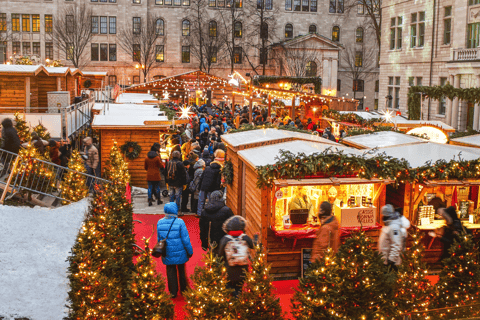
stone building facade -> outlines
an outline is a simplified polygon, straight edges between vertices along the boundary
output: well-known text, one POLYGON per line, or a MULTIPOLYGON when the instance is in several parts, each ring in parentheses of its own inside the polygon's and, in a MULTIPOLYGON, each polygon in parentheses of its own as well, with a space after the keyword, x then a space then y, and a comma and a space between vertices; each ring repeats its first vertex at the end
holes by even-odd
MULTIPOLYGON (((182 61, 182 51, 186 45, 182 34, 183 21, 191 19, 190 0, 4 0, 0 0, 0 30, 6 27, 12 37, 6 41, 6 58, 17 54, 38 55, 41 62, 50 59, 60 59, 67 65, 64 54, 59 51, 46 32, 50 20, 63 13, 64 8, 78 5, 84 1, 91 10, 98 24, 92 41, 85 51, 85 56, 88 63, 81 69, 87 71, 108 71, 110 84, 118 83, 126 85, 150 80, 157 76, 168 76, 198 69, 200 65, 193 56, 186 62, 182 61), (132 58, 132 53, 123 51, 118 40, 121 28, 132 28, 134 17, 145 21, 149 15, 163 19, 165 34, 160 41, 163 46, 163 62, 157 62, 144 80, 132 58)), ((349 48, 357 48, 378 51, 375 44, 375 36, 365 26, 368 17, 359 10, 347 10, 347 4, 340 0, 265 0, 266 6, 271 7, 275 17, 274 25, 269 26, 271 32, 269 44, 280 43, 292 39, 298 42, 304 41, 319 53, 315 60, 315 68, 308 69, 324 79, 323 93, 341 97, 362 99, 360 105, 372 109, 378 104, 378 93, 375 89, 378 78, 378 69, 369 71, 368 76, 356 86, 357 90, 353 92, 354 82, 347 62, 342 58, 343 52, 349 48), (310 34, 317 36, 297 39, 301 36, 310 34)), ((243 74, 249 73, 254 74, 253 68, 261 74, 259 55, 252 53, 251 59, 241 59, 241 63, 235 64, 235 70, 243 74)), ((211 73, 225 78, 230 72, 228 58, 220 59, 212 66, 211 73)), ((210 19, 218 21, 218 10, 225 10, 225 0, 208 0, 208 14, 210 19)), ((273 56, 273 50, 270 54, 265 74, 279 74, 281 61, 273 56)), ((246 30, 249 26, 250 17, 245 13, 242 18, 242 27, 246 30)), ((257 0, 237 0, 245 8, 249 5, 254 6, 257 0)), ((237 40, 239 46, 246 46, 246 42, 251 40, 244 37, 237 40)))
MULTIPOLYGON (((480 50, 479 46, 480 28, 480 1, 476 0, 461 1, 453 0, 443 0, 399 1, 387 0, 382 3, 382 28, 383 40, 381 46, 380 71, 380 93, 381 101, 380 110, 388 109, 408 114, 407 97, 409 86, 414 85, 434 86, 449 83, 458 88, 480 87, 480 50), (388 94, 392 96, 392 100, 387 99, 388 94)), ((446 98, 440 101, 424 99, 422 111, 422 120, 440 120, 460 130, 465 130, 468 126, 478 130, 480 111, 478 106, 467 101, 451 100, 446 98)))

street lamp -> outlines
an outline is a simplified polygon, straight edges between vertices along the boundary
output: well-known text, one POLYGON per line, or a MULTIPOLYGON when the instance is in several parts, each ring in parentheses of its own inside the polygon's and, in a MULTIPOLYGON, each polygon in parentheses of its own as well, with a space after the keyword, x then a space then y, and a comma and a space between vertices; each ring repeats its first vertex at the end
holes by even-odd
POLYGON ((140 65, 138 64, 136 64, 135 67, 138 71, 139 69, 139 84, 140 82, 140 75, 141 77, 140 70, 140 65))
POLYGON ((388 101, 392 101, 393 99, 394 98, 390 95, 388 95, 384 98, 386 99, 385 102, 385 111, 389 110, 388 109, 387 105, 388 101))

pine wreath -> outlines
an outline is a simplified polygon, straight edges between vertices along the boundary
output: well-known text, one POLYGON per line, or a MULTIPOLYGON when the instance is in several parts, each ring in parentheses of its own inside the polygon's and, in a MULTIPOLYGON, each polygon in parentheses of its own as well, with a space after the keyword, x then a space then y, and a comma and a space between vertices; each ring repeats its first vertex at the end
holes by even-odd
POLYGON ((139 157, 142 150, 141 146, 136 142, 134 141, 128 141, 120 147, 121 151, 128 159, 133 160, 137 159, 139 157))

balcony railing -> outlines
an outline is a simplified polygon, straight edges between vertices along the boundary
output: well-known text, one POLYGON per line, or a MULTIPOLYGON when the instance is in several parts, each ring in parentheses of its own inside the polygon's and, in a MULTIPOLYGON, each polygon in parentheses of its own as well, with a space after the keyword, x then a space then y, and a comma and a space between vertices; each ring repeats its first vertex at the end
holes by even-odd
POLYGON ((465 61, 480 60, 480 47, 478 48, 458 49, 453 49, 453 61, 465 61))

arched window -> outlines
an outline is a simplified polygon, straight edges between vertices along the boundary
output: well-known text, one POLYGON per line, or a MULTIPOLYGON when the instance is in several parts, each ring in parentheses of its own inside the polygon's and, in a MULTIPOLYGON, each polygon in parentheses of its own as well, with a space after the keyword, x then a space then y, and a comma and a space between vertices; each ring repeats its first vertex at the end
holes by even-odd
POLYGON ((317 64, 313 61, 309 61, 306 65, 305 71, 306 71, 305 73, 307 77, 315 77, 317 74, 317 64))
POLYGON ((190 36, 190 21, 185 19, 185 20, 182 21, 182 35, 185 36, 190 36))
POLYGON ((217 37, 217 25, 216 21, 210 21, 209 24, 209 36, 213 38, 213 37, 217 37))
POLYGON ((334 26, 332 29, 332 41, 339 42, 340 40, 340 28, 338 26, 334 26))
POLYGON ((156 22, 156 34, 160 36, 164 36, 164 20, 162 19, 157 19, 156 22))
POLYGON ((315 34, 317 32, 317 28, 316 25, 310 25, 309 28, 309 34, 315 34))
POLYGON ((363 43, 363 28, 360 27, 356 29, 356 42, 359 43, 363 43))
POLYGON ((268 39, 268 24, 264 22, 261 24, 260 37, 262 39, 268 39))
POLYGON ((286 24, 285 27, 285 38, 289 39, 293 38, 293 28, 292 24, 286 24))
POLYGON ((242 23, 238 21, 236 23, 235 21, 234 28, 234 34, 235 38, 241 38, 242 36, 242 23))

